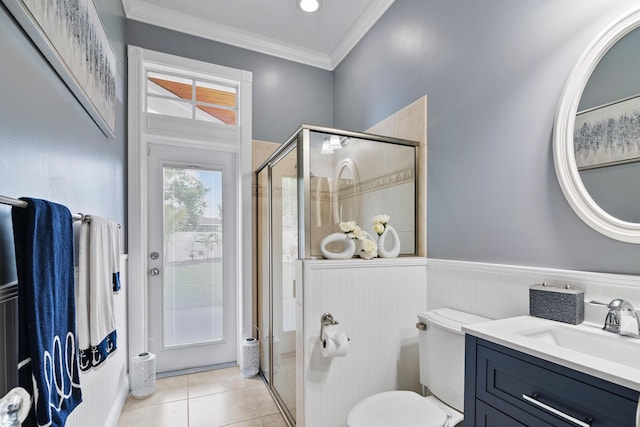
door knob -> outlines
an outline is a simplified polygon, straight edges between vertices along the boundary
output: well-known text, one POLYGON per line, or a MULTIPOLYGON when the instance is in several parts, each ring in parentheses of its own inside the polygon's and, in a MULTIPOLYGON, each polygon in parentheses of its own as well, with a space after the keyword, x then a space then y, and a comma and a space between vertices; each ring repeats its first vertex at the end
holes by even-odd
POLYGON ((149 274, 152 276, 156 276, 160 274, 160 270, 159 269, 154 267, 149 270, 149 274))

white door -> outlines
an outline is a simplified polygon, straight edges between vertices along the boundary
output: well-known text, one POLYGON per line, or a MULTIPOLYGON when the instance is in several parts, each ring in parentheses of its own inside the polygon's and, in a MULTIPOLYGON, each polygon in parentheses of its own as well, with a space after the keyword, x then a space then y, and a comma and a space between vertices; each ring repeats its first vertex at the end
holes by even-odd
POLYGON ((149 351, 156 354, 158 373, 236 361, 237 349, 236 315, 237 263, 237 202, 236 155, 229 152, 150 143, 148 153, 148 297, 149 351))

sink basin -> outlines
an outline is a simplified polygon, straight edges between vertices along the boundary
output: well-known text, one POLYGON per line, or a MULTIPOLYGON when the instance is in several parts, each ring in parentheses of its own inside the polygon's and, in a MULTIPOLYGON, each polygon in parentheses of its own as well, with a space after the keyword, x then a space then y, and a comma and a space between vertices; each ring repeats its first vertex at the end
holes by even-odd
POLYGON ((640 391, 640 339, 622 336, 602 330, 601 325, 585 322, 578 325, 572 325, 530 316, 514 317, 467 325, 462 328, 464 332, 485 340, 585 373, 635 390, 640 391))
POLYGON ((586 354, 635 368, 639 367, 640 359, 640 340, 624 337, 594 328, 592 330, 580 329, 574 326, 556 325, 521 331, 516 331, 517 334, 549 344, 586 354))

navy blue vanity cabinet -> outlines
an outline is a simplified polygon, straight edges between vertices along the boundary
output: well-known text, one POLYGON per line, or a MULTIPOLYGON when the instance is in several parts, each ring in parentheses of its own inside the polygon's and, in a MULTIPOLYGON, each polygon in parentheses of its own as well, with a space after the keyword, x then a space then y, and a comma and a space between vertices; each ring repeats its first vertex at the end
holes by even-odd
POLYGON ((609 382, 481 339, 467 334, 465 353, 465 426, 492 426, 501 427, 520 426, 537 427, 541 426, 572 427, 583 425, 594 427, 635 427, 639 392, 609 382))
POLYGON ((478 399, 475 404, 475 426, 492 427, 527 427, 526 425, 521 423, 499 411, 478 399))

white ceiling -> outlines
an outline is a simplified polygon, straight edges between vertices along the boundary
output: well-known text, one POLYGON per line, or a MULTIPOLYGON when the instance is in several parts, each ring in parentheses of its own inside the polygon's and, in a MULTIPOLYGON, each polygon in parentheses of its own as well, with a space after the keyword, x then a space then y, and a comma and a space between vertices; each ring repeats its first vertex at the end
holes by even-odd
POLYGON ((300 11, 293 0, 122 0, 127 18, 151 24, 294 61, 324 69, 333 70, 382 15, 395 0, 324 0, 319 12, 311 14, 300 11))

